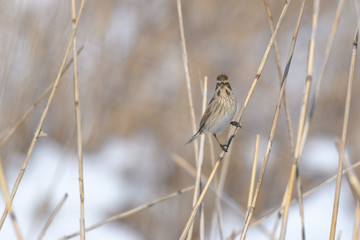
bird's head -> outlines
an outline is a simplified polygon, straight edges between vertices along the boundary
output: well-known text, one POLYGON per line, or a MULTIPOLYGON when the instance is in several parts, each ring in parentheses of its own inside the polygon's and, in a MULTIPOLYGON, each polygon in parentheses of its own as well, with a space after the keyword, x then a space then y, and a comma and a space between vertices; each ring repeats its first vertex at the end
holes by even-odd
POLYGON ((217 77, 217 83, 216 88, 215 90, 218 96, 224 95, 222 94, 230 95, 232 89, 228 81, 228 79, 227 75, 223 74, 222 74, 217 77))

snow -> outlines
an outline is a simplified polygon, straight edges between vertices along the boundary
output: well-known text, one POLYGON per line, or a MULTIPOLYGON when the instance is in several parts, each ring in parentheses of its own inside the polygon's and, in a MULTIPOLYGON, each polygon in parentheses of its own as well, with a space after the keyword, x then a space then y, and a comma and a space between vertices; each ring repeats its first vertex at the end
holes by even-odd
MULTIPOLYGON (((55 220, 45 235, 45 239, 55 239, 79 230, 80 208, 77 159, 75 154, 66 153, 61 146, 50 140, 43 141, 41 140, 30 159, 29 164, 15 198, 13 205, 22 233, 26 239, 34 239, 39 233, 47 218, 66 192, 68 197, 55 220), (38 222, 33 216, 39 216, 39 212, 42 220, 38 222), (43 205, 47 206, 46 213, 41 213, 43 205)), ((147 154, 149 149, 141 152, 136 147, 134 141, 129 141, 110 139, 98 153, 90 154, 85 154, 84 159, 85 217, 87 226, 98 222, 110 216, 103 214, 113 209, 117 209, 131 201, 139 201, 139 194, 136 187, 137 182, 131 182, 120 173, 127 169, 136 167, 138 158, 128 158, 128 152, 132 150, 136 154, 147 154)), ((87 235, 87 239, 130 239, 139 240, 143 238, 128 226, 114 226, 110 223, 98 229, 90 231, 87 235)), ((10 219, 7 219, 0 234, 0 239, 15 239, 15 234, 10 219)), ((19 170, 9 168, 7 172, 8 185, 13 185, 19 170)), ((25 157, 17 153, 17 161, 21 162, 25 157)), ((5 206, 2 198, 0 204, 5 206)), ((143 178, 148 179, 144 173, 143 178)))
MULTIPOLYGON (((31 157, 26 171, 13 203, 14 210, 22 233, 26 239, 34 239, 39 233, 51 212, 67 192, 68 198, 45 235, 44 239, 56 239, 79 230, 80 209, 77 160, 76 153, 70 153, 55 142, 46 138, 41 138, 31 157)), ((148 161, 154 154, 155 144, 148 141, 148 136, 136 135, 128 139, 118 138, 109 138, 98 152, 84 154, 85 208, 86 227, 112 216, 107 214, 132 203, 138 206, 146 202, 144 196, 148 199, 154 199, 159 198, 151 192, 151 188, 160 177, 153 171, 149 171, 153 162, 148 161), (137 172, 133 177, 129 172, 137 172)), ((325 239, 329 237, 335 189, 335 181, 324 186, 309 196, 304 198, 305 223, 306 239, 325 239)), ((336 173, 336 152, 331 140, 325 138, 311 139, 307 144, 301 162, 303 168, 314 169, 330 176, 336 173)), ((355 216, 355 205, 347 181, 343 178, 337 226, 337 236, 341 230, 342 239, 351 239, 353 230, 353 223, 355 216)), ((145 238, 124 222, 123 224, 107 224, 86 234, 87 239, 119 239, 140 240, 145 238)), ((298 205, 294 204, 290 208, 286 239, 296 240, 301 238, 301 226, 298 205)), ((224 236, 228 236, 234 231, 238 231, 242 226, 244 221, 238 214, 224 205, 223 210, 224 236)), ((23 161, 24 156, 17 153, 10 159, 16 163, 5 169, 8 185, 12 186, 19 171, 18 165, 23 161)), ((15 233, 9 217, 0 232, 0 239, 15 239, 15 233)), ((249 229, 247 239, 269 239, 257 226, 249 229)), ((262 223, 264 227, 271 233, 275 221, 276 214, 262 223)), ((214 233, 215 239, 218 239, 218 233, 214 233)), ((128 210, 123 208, 119 213, 128 210)), ((2 197, 0 203, 4 207, 2 197)))

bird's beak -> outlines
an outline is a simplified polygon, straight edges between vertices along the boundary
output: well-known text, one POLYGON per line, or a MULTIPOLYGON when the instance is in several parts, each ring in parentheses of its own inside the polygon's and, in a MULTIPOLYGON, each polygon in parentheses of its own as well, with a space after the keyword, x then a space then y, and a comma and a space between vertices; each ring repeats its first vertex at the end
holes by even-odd
POLYGON ((220 85, 222 87, 224 87, 224 83, 222 81, 220 85))

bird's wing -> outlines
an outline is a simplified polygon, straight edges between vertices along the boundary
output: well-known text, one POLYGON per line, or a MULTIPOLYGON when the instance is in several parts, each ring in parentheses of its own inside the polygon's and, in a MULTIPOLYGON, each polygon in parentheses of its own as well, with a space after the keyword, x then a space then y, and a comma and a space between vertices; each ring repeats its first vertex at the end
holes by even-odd
POLYGON ((212 110, 212 104, 214 100, 215 96, 213 96, 208 105, 204 113, 200 122, 200 128, 198 128, 202 130, 206 122, 209 118, 211 114, 212 110))

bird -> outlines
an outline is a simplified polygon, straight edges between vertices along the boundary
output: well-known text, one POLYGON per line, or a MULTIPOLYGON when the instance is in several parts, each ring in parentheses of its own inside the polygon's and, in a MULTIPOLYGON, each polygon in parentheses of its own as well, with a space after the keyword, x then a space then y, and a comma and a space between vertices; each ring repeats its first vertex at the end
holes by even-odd
POLYGON ((217 82, 214 95, 209 102, 200 122, 199 129, 189 141, 184 145, 191 143, 198 137, 202 134, 211 133, 215 138, 223 151, 227 152, 229 144, 221 144, 217 137, 217 135, 222 133, 226 128, 230 124, 240 127, 239 123, 235 121, 232 121, 236 113, 237 109, 237 102, 233 94, 232 89, 228 81, 228 76, 224 74, 220 74, 217 78, 217 82))

